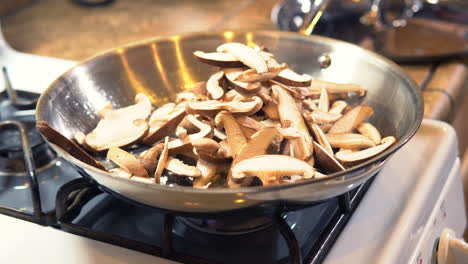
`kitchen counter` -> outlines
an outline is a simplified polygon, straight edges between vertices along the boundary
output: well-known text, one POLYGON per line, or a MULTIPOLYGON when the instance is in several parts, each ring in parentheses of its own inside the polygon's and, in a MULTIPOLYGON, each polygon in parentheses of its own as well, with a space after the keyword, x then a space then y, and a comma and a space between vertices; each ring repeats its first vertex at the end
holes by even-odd
MULTIPOLYGON (((157 1, 147 0, 118 0, 107 6, 93 8, 78 6, 70 0, 43 0, 36 1, 2 18, 2 29, 8 42, 17 50, 40 55, 76 60, 82 60, 98 52, 131 42, 156 36, 165 36, 188 32, 215 30, 261 29, 274 30, 275 26, 270 19, 270 10, 278 0, 242 0, 234 2, 227 0, 216 1, 206 0, 182 0, 178 1, 162 0, 157 1)), ((468 70, 466 62, 455 60, 440 64, 408 65, 401 66, 420 86, 423 91, 426 118, 442 120, 454 124, 459 136, 461 154, 467 148, 468 140, 459 135, 468 135, 468 126, 464 124, 461 113, 468 111, 468 102, 464 102, 465 92, 468 88, 468 70)))

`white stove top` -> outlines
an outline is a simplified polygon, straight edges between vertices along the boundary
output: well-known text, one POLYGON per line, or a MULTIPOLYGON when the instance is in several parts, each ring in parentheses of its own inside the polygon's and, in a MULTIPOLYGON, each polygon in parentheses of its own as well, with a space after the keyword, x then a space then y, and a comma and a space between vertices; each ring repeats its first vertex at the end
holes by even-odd
MULTIPOLYGON (((442 122, 425 120, 421 128, 413 139, 392 157, 373 183, 326 259, 325 263, 430 263, 435 238, 439 236, 443 226, 447 226, 453 229, 459 237, 466 226, 466 221, 455 133, 452 127, 442 122)), ((0 240, 0 263, 24 263, 39 262, 52 264, 57 263, 174 263, 159 258, 63 232, 49 227, 45 227, 6 216, 0 215, 0 225, 2 229, 0 240)), ((7 46, 0 35, 0 66, 7 66, 12 84, 15 88, 40 93, 57 77, 76 63, 71 61, 43 57, 17 52, 7 46)), ((4 89, 3 81, 0 81, 0 92, 4 89)))

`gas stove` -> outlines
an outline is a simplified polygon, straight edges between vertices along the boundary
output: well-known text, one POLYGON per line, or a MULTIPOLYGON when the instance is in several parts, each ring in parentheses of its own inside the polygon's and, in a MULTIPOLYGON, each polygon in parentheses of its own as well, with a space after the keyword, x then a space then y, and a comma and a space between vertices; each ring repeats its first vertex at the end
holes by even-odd
POLYGON ((0 66, 6 67, 6 75, 22 106, 13 104, 11 90, 7 93, 8 81, 2 81, 0 88, 0 223, 3 228, 0 243, 4 253, 0 253, 0 263, 25 263, 39 260, 49 263, 173 263, 172 261, 189 263, 428 263, 434 260, 435 245, 443 227, 450 227, 457 236, 461 235, 466 225, 460 170, 455 132, 449 125, 437 121, 425 120, 421 128, 412 140, 389 160, 387 166, 374 178, 350 193, 313 206, 292 208, 280 208, 268 214, 256 214, 249 211, 210 216, 184 215, 139 205, 103 192, 95 185, 83 179, 74 167, 60 158, 47 146, 34 128, 34 99, 61 73, 72 66, 74 62, 19 53, 10 48, 4 41, 0 41, 0 66))

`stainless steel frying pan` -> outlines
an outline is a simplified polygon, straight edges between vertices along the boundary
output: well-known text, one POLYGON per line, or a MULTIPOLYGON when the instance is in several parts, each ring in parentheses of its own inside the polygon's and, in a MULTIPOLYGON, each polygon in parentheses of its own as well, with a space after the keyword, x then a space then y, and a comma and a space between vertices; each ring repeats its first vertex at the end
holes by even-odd
MULTIPOLYGON (((378 172, 383 166, 387 158, 407 142, 417 130, 422 120, 423 112, 423 102, 417 86, 397 65, 380 56, 350 44, 332 39, 281 32, 258 31, 254 32, 235 32, 201 33, 146 40, 102 53, 79 64, 61 76, 41 95, 37 107, 37 120, 44 120, 61 133, 70 139, 76 131, 90 132, 100 120, 96 112, 110 102, 116 107, 126 106, 133 103, 134 96, 140 92, 148 94, 156 105, 171 100, 176 93, 196 82, 206 80, 216 69, 199 62, 191 55, 194 50, 212 51, 222 43, 232 41, 247 43, 251 42, 267 47, 280 61, 284 61, 297 72, 309 74, 318 79, 342 83, 357 83, 369 91, 362 103, 374 106, 375 114, 370 120, 382 132, 383 136, 394 135, 400 139, 398 143, 380 155, 360 165, 339 173, 332 174, 327 178, 287 185, 233 189, 214 189, 200 190, 189 187, 146 184, 116 177, 77 160, 55 144, 51 144, 58 153, 81 169, 99 184, 116 193, 133 200, 155 207, 187 212, 216 212, 236 209, 264 203, 292 202, 296 203, 319 201, 342 194, 358 186, 378 172), (328 68, 324 67, 324 56, 329 56, 331 63, 328 68)), ((94 155, 96 159, 103 160, 104 156, 94 155)))

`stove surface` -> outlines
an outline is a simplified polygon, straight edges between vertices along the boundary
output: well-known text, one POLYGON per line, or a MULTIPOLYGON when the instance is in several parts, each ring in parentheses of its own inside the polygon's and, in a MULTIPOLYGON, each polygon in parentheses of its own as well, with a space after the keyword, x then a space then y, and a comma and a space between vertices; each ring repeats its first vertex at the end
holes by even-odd
MULTIPOLYGON (((433 205, 432 201, 437 199, 448 176, 456 161, 457 153, 453 152, 456 142, 453 128, 441 122, 425 120, 421 128, 412 140, 390 159, 386 167, 379 173, 356 211, 333 247, 324 263, 349 263, 350 259, 354 263, 377 263, 384 253, 394 250, 405 250, 411 252, 415 247, 414 243, 404 243, 409 239, 403 239, 409 236, 416 240, 421 234, 412 232, 423 227, 426 223, 418 218, 428 220, 421 205, 425 203, 433 205), (432 146, 426 142, 439 142, 438 146, 432 146), (387 243, 393 240, 399 240, 395 243, 387 243), (398 247, 393 250, 391 245, 398 247), (412 214, 407 211, 413 210, 412 214)), ((130 262, 147 263, 174 263, 167 260, 71 234, 65 232, 0 215, 0 225, 6 227, 2 234, 0 245, 7 254, 0 254, 0 263, 7 263, 14 256, 16 263, 27 263, 40 259, 49 263, 126 263, 130 262), (29 248, 25 253, 24 248, 29 248)), ((151 230, 152 225, 159 221, 157 215, 142 215, 138 208, 130 206, 111 211, 103 211, 99 218, 91 215, 82 214, 76 218, 75 223, 91 224, 101 231, 123 230, 133 234, 144 229, 151 230), (121 218, 127 214, 136 214, 139 220, 134 223, 125 223, 121 218)), ((104 200, 103 208, 95 208, 94 210, 105 209, 106 206, 112 207, 116 200, 104 194, 94 198, 104 200)), ((467 222, 459 221, 458 225, 452 227, 459 234, 467 222)), ((175 231, 197 233, 193 230, 188 230, 182 225, 175 231)), ((247 240, 243 242, 251 245, 256 242, 247 240)), ((195 243, 193 250, 198 250, 195 243)), ((297 231, 298 236, 304 233, 297 231)), ((276 243, 273 238, 270 243, 276 243)), ((193 235, 194 240, 199 236, 193 235)), ((144 235, 139 239, 145 239, 144 235)))

